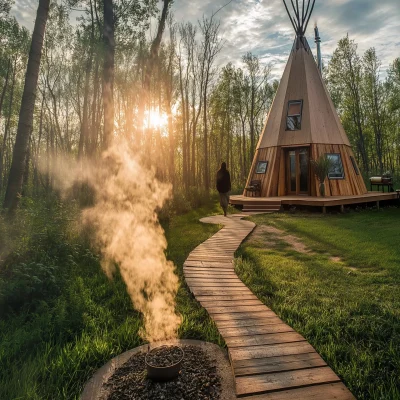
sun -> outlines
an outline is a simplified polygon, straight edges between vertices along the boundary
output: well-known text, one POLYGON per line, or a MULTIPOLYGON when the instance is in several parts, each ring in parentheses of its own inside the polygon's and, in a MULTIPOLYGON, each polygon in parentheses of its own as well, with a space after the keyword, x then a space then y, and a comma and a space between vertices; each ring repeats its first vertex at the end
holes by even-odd
POLYGON ((159 112, 159 111, 155 109, 151 109, 151 110, 145 112, 144 125, 145 128, 157 129, 161 129, 166 127, 168 124, 168 115, 164 112, 159 112))

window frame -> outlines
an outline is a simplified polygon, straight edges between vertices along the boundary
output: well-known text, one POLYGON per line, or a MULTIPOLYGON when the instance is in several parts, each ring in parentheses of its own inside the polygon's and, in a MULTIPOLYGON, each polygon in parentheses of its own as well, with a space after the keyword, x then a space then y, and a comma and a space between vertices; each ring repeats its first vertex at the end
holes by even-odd
POLYGON ((302 122, 303 101, 302 99, 300 100, 290 100, 288 101, 286 117, 286 131, 296 131, 301 130, 302 122), (288 123, 288 119, 291 117, 299 117, 300 119, 299 124, 299 128, 291 129, 289 128, 288 123), (290 105, 295 104, 296 104, 299 103, 300 105, 300 114, 296 114, 290 115, 289 114, 290 105))
POLYGON ((342 175, 340 176, 331 176, 331 172, 328 173, 328 179, 331 180, 341 180, 345 179, 345 175, 342 158, 340 153, 325 153, 326 157, 335 156, 337 156, 340 163, 340 166, 342 175))
POLYGON ((268 169, 269 163, 269 161, 266 161, 260 160, 262 161, 258 161, 256 167, 255 173, 259 175, 267 174, 266 173, 268 169), (263 172, 258 172, 259 170, 260 164, 265 164, 265 171, 263 172))

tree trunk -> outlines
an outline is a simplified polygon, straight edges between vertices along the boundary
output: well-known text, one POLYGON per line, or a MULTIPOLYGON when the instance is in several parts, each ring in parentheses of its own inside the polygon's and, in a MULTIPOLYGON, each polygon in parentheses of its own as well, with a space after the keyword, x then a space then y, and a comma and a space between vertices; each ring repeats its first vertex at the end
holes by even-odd
POLYGON ((49 9, 50 0, 39 0, 39 4, 32 39, 22 99, 18 126, 11 167, 4 204, 3 206, 11 213, 15 210, 18 204, 19 194, 21 192, 25 165, 25 161, 29 144, 29 139, 33 124, 33 116, 37 84, 39 73, 44 35, 49 9))
POLYGON ((111 144, 114 131, 114 98, 113 94, 114 78, 115 50, 114 27, 114 19, 113 0, 103 0, 104 16, 103 36, 104 46, 103 82, 103 97, 104 119, 104 126, 103 149, 107 149, 111 144))
POLYGON ((99 78, 98 80, 99 72, 99 61, 97 58, 96 60, 94 78, 94 87, 93 94, 92 111, 91 109, 92 116, 89 145, 88 152, 90 157, 92 157, 96 150, 98 137, 98 121, 97 117, 98 111, 97 113, 98 106, 97 101, 98 103, 99 89, 99 78))
POLYGON ((143 124, 144 119, 144 115, 145 109, 149 102, 149 98, 151 83, 151 79, 155 65, 157 60, 163 34, 168 13, 169 5, 171 4, 171 0, 164 0, 163 8, 160 20, 158 25, 157 34, 153 41, 151 45, 149 58, 146 64, 145 69, 141 96, 139 104, 138 118, 139 124, 143 124))
POLYGON ((88 144, 89 140, 88 127, 89 111, 88 113, 89 107, 89 84, 90 76, 92 68, 93 50, 93 42, 94 38, 92 36, 90 44, 90 50, 86 64, 85 79, 84 96, 82 114, 82 120, 80 136, 79 140, 78 155, 78 160, 82 158, 84 150, 84 144, 86 147, 86 152, 88 152, 88 144))
POLYGON ((24 171, 23 178, 22 195, 25 196, 28 192, 28 186, 30 169, 30 165, 31 149, 32 144, 30 143, 32 142, 31 139, 28 147, 28 151, 26 156, 25 165, 24 171))
POLYGON ((9 74, 11 67, 11 58, 9 58, 7 66, 7 71, 5 80, 0 98, 0 118, 1 120, 1 116, 2 108, 6 91, 8 86, 9 74))
POLYGON ((3 142, 0 149, 0 192, 1 192, 6 181, 5 177, 6 175, 4 172, 5 168, 4 167, 4 158, 6 150, 7 145, 7 141, 10 129, 12 113, 12 109, 14 96, 15 83, 16 75, 16 60, 13 67, 13 73, 10 91, 9 107, 7 119, 4 133, 3 142))

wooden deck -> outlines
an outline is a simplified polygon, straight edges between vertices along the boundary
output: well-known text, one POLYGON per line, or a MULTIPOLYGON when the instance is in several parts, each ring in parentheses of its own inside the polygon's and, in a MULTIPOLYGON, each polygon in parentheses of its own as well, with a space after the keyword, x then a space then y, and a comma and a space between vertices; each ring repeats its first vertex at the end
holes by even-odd
POLYGON ((233 265, 234 253, 243 240, 251 233, 255 226, 251 221, 242 221, 243 213, 227 217, 219 216, 203 218, 201 222, 225 225, 223 229, 192 251, 184 264, 184 275, 190 290, 214 320, 227 345, 234 375, 237 397, 255 400, 300 400, 304 399, 323 400, 335 399, 346 400, 355 399, 351 393, 306 340, 285 323, 270 309, 263 304, 243 283, 235 274, 233 265))
POLYGON ((356 196, 332 196, 326 197, 304 196, 292 196, 270 197, 248 197, 241 195, 234 195, 230 196, 230 204, 235 205, 249 206, 254 205, 264 205, 273 204, 280 201, 282 205, 292 205, 320 207, 342 206, 354 204, 373 203, 384 201, 397 199, 397 193, 368 192, 368 194, 356 196))

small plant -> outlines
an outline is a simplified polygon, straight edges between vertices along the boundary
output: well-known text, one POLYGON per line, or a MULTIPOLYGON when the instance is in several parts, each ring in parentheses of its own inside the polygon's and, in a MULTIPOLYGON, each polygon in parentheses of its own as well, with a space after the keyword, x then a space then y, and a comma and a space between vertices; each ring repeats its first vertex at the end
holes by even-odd
POLYGON ((383 178, 392 178, 392 172, 390 170, 386 170, 388 171, 385 171, 382 175, 383 178))
POLYGON ((320 183, 319 187, 321 196, 325 196, 325 186, 324 182, 330 171, 333 165, 333 163, 331 159, 326 156, 325 154, 320 156, 317 160, 310 160, 313 171, 320 183))

